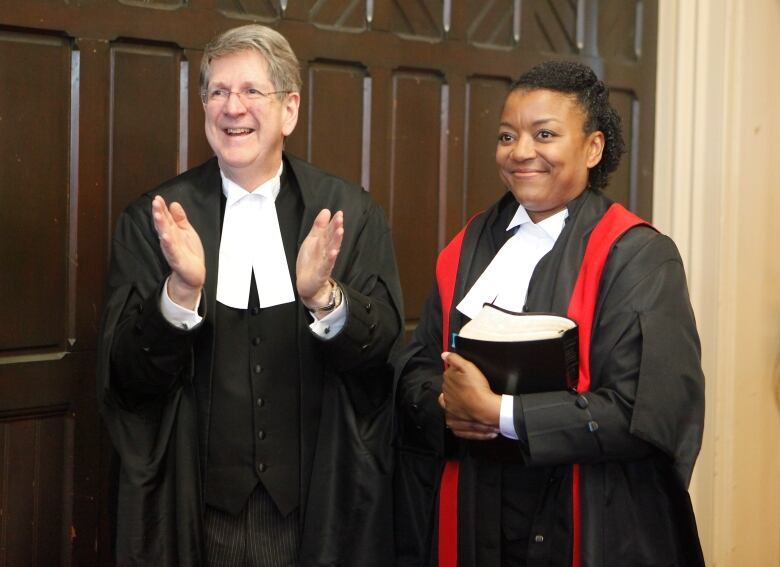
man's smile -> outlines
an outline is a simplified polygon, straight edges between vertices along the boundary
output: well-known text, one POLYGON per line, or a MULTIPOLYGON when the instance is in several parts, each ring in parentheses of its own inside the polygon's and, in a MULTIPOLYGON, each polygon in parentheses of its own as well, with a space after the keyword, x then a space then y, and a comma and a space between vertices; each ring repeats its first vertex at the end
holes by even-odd
POLYGON ((222 130, 229 136, 241 136, 251 134, 255 130, 251 128, 226 128, 222 130))

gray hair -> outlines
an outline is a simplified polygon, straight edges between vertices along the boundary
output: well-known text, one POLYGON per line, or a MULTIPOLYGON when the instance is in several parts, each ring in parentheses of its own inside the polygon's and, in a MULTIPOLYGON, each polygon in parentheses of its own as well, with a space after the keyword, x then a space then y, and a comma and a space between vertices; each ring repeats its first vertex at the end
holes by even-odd
POLYGON ((251 24, 228 30, 215 38, 205 47, 201 63, 200 76, 200 88, 202 93, 208 88, 210 63, 215 59, 228 55, 247 50, 254 50, 260 53, 267 62, 269 78, 277 91, 300 92, 302 83, 299 63, 287 39, 278 32, 270 28, 256 24, 251 24))

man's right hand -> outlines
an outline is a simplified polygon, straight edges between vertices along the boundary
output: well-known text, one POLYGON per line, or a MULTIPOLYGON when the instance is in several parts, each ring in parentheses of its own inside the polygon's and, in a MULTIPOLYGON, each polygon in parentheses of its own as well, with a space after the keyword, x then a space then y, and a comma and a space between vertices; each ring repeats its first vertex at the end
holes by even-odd
POLYGON ((194 309, 199 299, 206 275, 204 250, 199 236, 187 219, 186 213, 179 203, 174 202, 168 207, 162 197, 158 195, 154 199, 152 205, 153 222, 158 235, 162 251, 172 271, 168 284, 168 294, 174 302, 185 308, 194 309))

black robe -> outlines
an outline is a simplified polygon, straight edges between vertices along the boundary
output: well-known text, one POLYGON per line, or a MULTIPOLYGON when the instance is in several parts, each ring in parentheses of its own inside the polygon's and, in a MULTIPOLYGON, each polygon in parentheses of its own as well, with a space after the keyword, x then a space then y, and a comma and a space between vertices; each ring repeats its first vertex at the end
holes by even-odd
MULTIPOLYGON (((203 561, 203 483, 209 426, 209 407, 214 338, 215 297, 221 221, 221 180, 216 158, 165 183, 129 206, 117 221, 99 351, 97 400, 121 462, 118 499, 117 554, 118 565, 200 565, 203 561), (206 313, 203 324, 188 333, 166 323, 159 310, 160 287, 170 271, 160 249, 151 216, 151 201, 155 195, 181 203, 204 245, 206 260, 206 281, 201 309, 206 313)), ((311 317, 299 301, 297 322, 299 359, 300 391, 300 513, 302 534, 300 560, 302 566, 331 566, 392 565, 392 454, 389 441, 392 375, 388 360, 402 337, 402 300, 390 232, 382 211, 366 191, 285 154, 285 169, 298 181, 304 208, 298 247, 321 209, 344 210, 345 235, 332 275, 341 284, 347 303, 347 320, 340 334, 326 342, 308 329, 311 317)))
MULTIPOLYGON (((642 225, 627 232, 611 249, 602 277, 593 324, 591 351, 591 386, 584 403, 568 390, 514 397, 515 429, 525 432, 526 444, 516 444, 525 466, 489 463, 471 457, 465 444, 445 430, 443 414, 436 400, 441 390, 441 303, 435 285, 412 342, 397 365, 398 453, 396 476, 397 565, 411 566, 436 564, 436 497, 444 457, 460 457, 459 514, 459 567, 502 565, 501 539, 527 538, 527 566, 571 565, 571 463, 581 463, 582 567, 689 565, 704 564, 687 489, 702 437, 704 409, 704 380, 700 363, 700 346, 681 260, 672 240, 642 225), (529 515, 526 523, 516 526, 502 521, 503 491, 512 494, 529 515)), ((539 261, 529 285, 525 310, 565 315, 590 233, 612 202, 600 195, 587 190, 568 205, 569 218, 553 249, 539 261)), ((452 305, 450 330, 455 333, 468 319, 454 309, 503 244, 495 235, 504 230, 516 206, 509 194, 471 223, 464 238, 452 305)))

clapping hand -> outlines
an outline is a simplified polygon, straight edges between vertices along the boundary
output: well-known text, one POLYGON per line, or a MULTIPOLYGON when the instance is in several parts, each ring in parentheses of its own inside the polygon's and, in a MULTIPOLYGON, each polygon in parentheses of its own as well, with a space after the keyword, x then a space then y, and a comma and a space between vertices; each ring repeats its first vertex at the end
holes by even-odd
POLYGON ((162 251, 172 271, 168 284, 168 294, 175 303, 190 309, 195 309, 206 275, 204 250, 198 234, 189 222, 182 206, 175 202, 168 206, 159 194, 152 202, 152 213, 154 225, 158 235, 162 251))
POLYGON ((339 253, 344 233, 344 223, 343 212, 339 211, 332 215, 329 210, 323 209, 316 217, 309 233, 300 248, 297 259, 296 268, 297 279, 296 285, 299 296, 306 307, 319 307, 327 304, 330 297, 331 287, 329 280, 337 257, 339 253))

